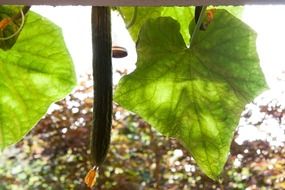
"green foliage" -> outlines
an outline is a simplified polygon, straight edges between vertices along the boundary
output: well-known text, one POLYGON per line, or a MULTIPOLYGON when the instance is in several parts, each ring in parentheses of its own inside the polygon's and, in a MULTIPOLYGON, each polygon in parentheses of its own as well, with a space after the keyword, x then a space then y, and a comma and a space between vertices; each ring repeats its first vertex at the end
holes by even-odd
MULTIPOLYGON (((252 100, 258 93, 266 87, 263 76, 259 67, 255 44, 256 35, 250 28, 238 19, 224 10, 214 10, 214 19, 206 18, 209 25, 205 31, 199 31, 191 38, 191 45, 189 49, 190 36, 195 25, 193 21, 193 8, 185 7, 144 7, 135 9, 129 8, 118 8, 126 22, 130 24, 129 29, 133 39, 137 40, 137 49, 139 57, 136 70, 121 80, 115 96, 116 100, 125 107, 139 114, 163 134, 168 136, 175 137, 183 144, 192 155, 202 170, 212 179, 218 179, 226 161, 234 131, 241 112, 245 104, 252 100)), ((51 103, 62 98, 71 90, 75 83, 75 76, 71 59, 67 51, 59 28, 45 19, 32 12, 27 15, 24 27, 19 36, 17 35, 9 41, 0 43, 0 149, 20 140, 43 115, 51 103)), ((19 7, 5 7, 0 8, 0 19, 10 17, 19 12, 19 7)), ((16 21, 0 31, 2 36, 7 36, 16 31, 19 26, 20 20, 16 21)))
POLYGON ((134 41, 138 39, 140 29, 145 22, 150 19, 155 18, 162 16, 169 16, 173 18, 174 19, 178 20, 181 25, 180 31, 184 39, 188 44, 189 42, 190 36, 188 31, 188 27, 189 23, 193 17, 194 15, 194 8, 192 7, 137 7, 137 9, 133 8, 125 7, 120 7, 119 10, 123 17, 126 23, 131 24, 128 29, 134 41))
POLYGON ((256 34, 248 26, 235 17, 224 10, 215 10, 215 16, 206 31, 198 31, 189 49, 188 49, 180 32, 180 26, 178 22, 168 17, 161 17, 149 20, 143 25, 138 38, 137 45, 138 58, 136 71, 122 78, 115 93, 115 100, 124 107, 140 115, 161 133, 179 139, 188 150, 201 168, 210 178, 217 179, 224 167, 234 132, 245 104, 250 102, 253 98, 266 88, 264 77, 259 66, 255 43, 256 34))
POLYGON ((75 75, 71 58, 65 46, 63 38, 60 29, 55 25, 46 19, 34 13, 30 12, 27 16, 25 25, 16 42, 11 49, 5 51, 1 49, 0 52, 0 149, 19 141, 38 121, 45 113, 51 103, 62 98, 71 91, 75 84, 75 75))
MULTIPOLYGON (((142 26, 147 20, 152 19, 159 17, 171 17, 179 22, 180 26, 180 32, 186 44, 189 45, 190 39, 189 29, 188 29, 190 22, 194 17, 194 7, 138 7, 134 8, 126 7, 119 7, 117 8, 122 16, 126 24, 128 30, 134 41, 137 41, 139 35, 139 31, 140 31, 142 26)), ((219 7, 210 7, 216 9, 226 9, 232 14, 239 18, 241 15, 243 8, 236 6, 235 7, 231 6, 221 6, 219 7)))

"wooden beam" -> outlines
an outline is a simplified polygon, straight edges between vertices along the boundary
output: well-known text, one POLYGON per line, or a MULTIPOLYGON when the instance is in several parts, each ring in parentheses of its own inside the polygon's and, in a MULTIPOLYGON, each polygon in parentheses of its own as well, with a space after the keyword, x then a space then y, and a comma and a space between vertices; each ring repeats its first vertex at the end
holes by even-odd
POLYGON ((258 5, 281 4, 285 4, 285 0, 0 0, 0 4, 15 5, 50 5, 54 6, 63 5, 84 5, 107 6, 173 6, 175 5, 180 6, 203 5, 248 5, 253 4, 258 5))

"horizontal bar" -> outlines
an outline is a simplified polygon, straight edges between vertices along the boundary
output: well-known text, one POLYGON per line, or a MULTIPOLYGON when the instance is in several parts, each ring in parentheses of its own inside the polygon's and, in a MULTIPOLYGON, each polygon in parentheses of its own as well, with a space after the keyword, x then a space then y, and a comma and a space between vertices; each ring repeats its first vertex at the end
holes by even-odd
POLYGON ((50 5, 54 6, 65 5, 83 5, 106 6, 173 6, 178 5, 176 6, 207 5, 249 5, 256 4, 254 5, 279 4, 285 4, 285 0, 0 0, 0 4, 15 5, 50 5))

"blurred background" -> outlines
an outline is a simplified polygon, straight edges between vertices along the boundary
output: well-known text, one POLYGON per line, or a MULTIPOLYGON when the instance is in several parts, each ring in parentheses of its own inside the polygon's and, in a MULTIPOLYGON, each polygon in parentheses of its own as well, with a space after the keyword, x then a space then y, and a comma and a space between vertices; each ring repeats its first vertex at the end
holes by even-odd
MULTIPOLYGON (((187 152, 175 139, 167 138, 158 133, 139 117, 114 104, 112 139, 109 153, 104 166, 100 168, 96 189, 101 190, 165 190, 199 190, 224 189, 229 190, 234 189, 238 190, 285 189, 285 176, 284 141, 277 138, 284 135, 284 125, 285 105, 275 99, 263 104, 252 103, 244 112, 241 119, 240 126, 255 138, 248 140, 243 139, 243 135, 236 134, 237 141, 233 141, 229 158, 224 170, 221 183, 215 183, 205 176, 196 165, 195 162, 187 152), (270 132, 279 129, 280 136, 270 132)), ((86 173, 92 167, 89 161, 89 138, 92 121, 92 84, 91 77, 87 75, 74 92, 61 101, 54 104, 53 108, 21 142, 5 150, 0 157, 0 190, 33 190, 37 189, 54 190, 65 190, 69 189, 82 190, 87 189, 83 181, 86 173)))
MULTIPOLYGON (((283 21, 285 17, 285 7, 281 6, 249 6, 244 9, 244 20, 254 28, 258 34, 257 44, 262 66, 266 76, 270 89, 248 104, 241 116, 240 122, 233 141, 229 158, 220 182, 213 182, 202 173, 186 150, 175 139, 163 137, 139 117, 114 104, 112 138, 109 154, 104 165, 100 170, 95 189, 102 190, 209 190, 213 189, 222 190, 275 190, 285 189, 285 146, 285 92, 284 88, 285 76, 284 50, 283 45, 285 41, 283 21)), ((93 97, 91 72, 90 9, 89 7, 33 7, 33 10, 49 18, 62 27, 65 39, 76 67, 78 79, 78 85, 71 94, 61 101, 57 102, 51 106, 47 114, 19 143, 4 150, 0 157, 0 190, 67 190, 71 189, 78 190, 88 189, 84 183, 84 178, 91 166, 90 160, 89 143, 90 129, 92 125, 92 111, 93 97)), ((114 86, 121 76, 132 71, 135 67, 136 56, 135 51, 135 46, 125 30, 121 18, 113 12, 113 30, 119 31, 119 38, 123 39, 123 46, 128 49, 129 56, 125 58, 114 60, 114 86)))

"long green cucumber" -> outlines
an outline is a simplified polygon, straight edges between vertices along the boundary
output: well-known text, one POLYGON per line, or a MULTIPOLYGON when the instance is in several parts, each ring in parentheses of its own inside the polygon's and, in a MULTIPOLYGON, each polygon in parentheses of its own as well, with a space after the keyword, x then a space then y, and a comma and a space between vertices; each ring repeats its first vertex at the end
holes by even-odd
POLYGON ((94 91, 93 119, 93 124, 91 142, 91 153, 92 159, 97 167, 101 165, 104 161, 106 157, 109 147, 110 141, 110 137, 112 121, 112 54, 111 26, 111 16, 109 7, 92 7, 92 34, 93 56, 93 69, 94 91))

